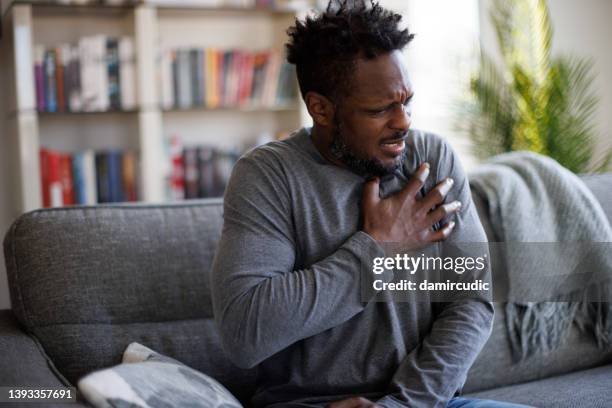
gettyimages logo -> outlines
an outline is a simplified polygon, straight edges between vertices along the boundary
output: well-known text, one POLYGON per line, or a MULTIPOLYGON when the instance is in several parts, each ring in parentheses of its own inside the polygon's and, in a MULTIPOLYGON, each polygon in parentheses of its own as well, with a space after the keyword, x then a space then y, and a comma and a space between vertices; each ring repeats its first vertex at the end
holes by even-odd
POLYGON ((522 304, 544 302, 564 302, 571 301, 608 302, 612 300, 612 243, 607 242, 505 243, 450 243, 444 242, 432 245, 418 251, 402 249, 402 245, 397 243, 383 244, 384 256, 378 256, 361 265, 361 292, 363 301, 401 301, 448 302, 464 299, 480 299, 489 301, 510 302, 522 304))

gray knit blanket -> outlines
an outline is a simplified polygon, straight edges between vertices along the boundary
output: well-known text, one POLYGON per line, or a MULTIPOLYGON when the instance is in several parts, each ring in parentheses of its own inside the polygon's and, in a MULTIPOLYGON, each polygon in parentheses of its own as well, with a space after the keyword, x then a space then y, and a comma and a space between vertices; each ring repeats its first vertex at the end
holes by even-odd
POLYGON ((506 306, 506 325, 514 356, 518 361, 536 353, 545 353, 556 348, 563 343, 572 324, 593 336, 601 348, 612 347, 612 304, 601 300, 610 300, 612 268, 612 228, 598 201, 579 178, 550 158, 530 152, 512 152, 495 157, 470 174, 470 184, 474 193, 479 195, 488 205, 488 213, 495 238, 506 248, 501 262, 509 286, 506 306), (555 299, 571 299, 559 302, 555 299))

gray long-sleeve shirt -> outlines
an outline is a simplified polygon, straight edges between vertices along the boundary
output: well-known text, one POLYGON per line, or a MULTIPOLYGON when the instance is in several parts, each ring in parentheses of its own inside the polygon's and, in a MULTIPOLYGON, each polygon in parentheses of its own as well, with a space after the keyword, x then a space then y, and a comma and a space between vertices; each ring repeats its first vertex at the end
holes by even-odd
MULTIPOLYGON (((235 166, 225 196, 223 230, 213 265, 212 286, 214 312, 224 347, 237 366, 248 367, 258 365, 257 390, 253 400, 254 406, 317 406, 354 395, 365 396, 386 407, 443 407, 463 385, 468 370, 490 334, 493 312, 492 303, 476 300, 432 304, 425 302, 402 303, 362 301, 360 289, 360 265, 371 264, 374 257, 384 256, 383 250, 370 236, 360 230, 363 177, 328 162, 311 142, 310 129, 302 129, 285 141, 273 142, 250 151, 235 166)), ((456 181, 446 201, 460 200, 463 206, 449 241, 468 242, 486 242, 486 237, 472 203, 467 179, 454 152, 444 140, 431 134, 411 130, 406 152, 407 158, 402 170, 381 180, 381 196, 385 197, 399 190, 424 160, 431 164, 431 172, 423 190, 427 191, 448 176, 456 181)))

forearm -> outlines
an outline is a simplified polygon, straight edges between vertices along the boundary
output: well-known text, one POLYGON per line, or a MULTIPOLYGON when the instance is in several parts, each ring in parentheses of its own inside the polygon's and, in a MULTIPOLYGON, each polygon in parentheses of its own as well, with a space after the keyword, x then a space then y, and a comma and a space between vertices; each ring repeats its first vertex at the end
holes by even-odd
POLYGON ((233 261, 225 262, 223 258, 225 253, 234 257, 239 256, 230 248, 220 247, 213 270, 213 301, 215 308, 215 315, 225 347, 233 357, 237 365, 251 367, 297 341, 314 335, 341 324, 363 310, 364 304, 361 298, 360 271, 363 264, 370 264, 373 257, 382 256, 382 250, 366 233, 358 232, 352 236, 334 253, 307 268, 291 271, 274 270, 287 262, 281 256, 268 252, 267 259, 256 261, 257 256, 250 255, 254 260, 250 271, 248 265, 243 262, 241 271, 233 261), (270 267, 269 271, 261 270, 270 267))
POLYGON ((406 406, 411 407, 445 407, 456 391, 462 387, 468 371, 488 338, 493 320, 493 305, 489 302, 478 300, 467 300, 446 304, 434 323, 431 331, 417 348, 408 354, 393 377, 388 396, 379 401, 380 405, 386 407, 406 406))

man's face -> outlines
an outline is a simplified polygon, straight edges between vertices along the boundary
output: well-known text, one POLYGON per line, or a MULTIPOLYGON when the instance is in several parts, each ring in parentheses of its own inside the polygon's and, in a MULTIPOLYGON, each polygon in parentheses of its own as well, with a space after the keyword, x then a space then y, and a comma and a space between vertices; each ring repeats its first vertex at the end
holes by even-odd
POLYGON ((340 101, 334 119, 334 134, 330 152, 352 170, 362 175, 369 174, 381 176, 391 173, 400 167, 405 157, 406 139, 410 124, 412 91, 407 72, 402 61, 402 55, 398 50, 379 56, 371 60, 359 59, 351 81, 352 85, 348 93, 340 101))

